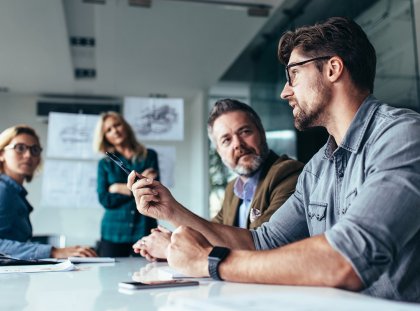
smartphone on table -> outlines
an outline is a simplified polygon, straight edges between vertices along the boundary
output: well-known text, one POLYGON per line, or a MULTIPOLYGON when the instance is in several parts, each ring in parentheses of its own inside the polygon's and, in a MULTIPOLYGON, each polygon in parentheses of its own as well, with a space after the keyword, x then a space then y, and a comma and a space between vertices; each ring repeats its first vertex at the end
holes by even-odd
POLYGON ((166 280, 164 281, 152 281, 147 283, 137 282, 120 282, 119 284, 119 288, 126 289, 138 290, 143 289, 164 288, 172 287, 191 286, 195 286, 199 285, 199 281, 181 280, 166 280))

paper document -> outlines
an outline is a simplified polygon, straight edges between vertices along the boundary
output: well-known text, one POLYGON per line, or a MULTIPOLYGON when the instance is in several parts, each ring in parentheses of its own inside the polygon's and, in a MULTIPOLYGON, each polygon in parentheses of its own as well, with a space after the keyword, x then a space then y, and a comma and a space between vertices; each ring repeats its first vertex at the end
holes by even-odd
POLYGON ((63 261, 65 262, 55 264, 35 265, 31 265, 27 266, 23 265, 15 266, 8 266, 0 267, 0 274, 3 273, 25 273, 48 272, 60 272, 76 270, 77 269, 75 265, 71 262, 69 260, 63 261))
POLYGON ((109 257, 68 257, 68 261, 69 260, 73 263, 113 263, 115 262, 115 258, 109 257))

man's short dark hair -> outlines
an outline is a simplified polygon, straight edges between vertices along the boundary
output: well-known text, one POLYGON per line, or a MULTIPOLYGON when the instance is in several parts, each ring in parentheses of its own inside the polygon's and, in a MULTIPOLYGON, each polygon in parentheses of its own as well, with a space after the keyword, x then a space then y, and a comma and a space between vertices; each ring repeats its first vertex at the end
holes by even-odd
POLYGON ((261 139, 265 142, 266 140, 265 135, 265 131, 260 118, 256 112, 248 105, 240 101, 233 99, 225 98, 227 99, 222 99, 217 101, 211 111, 208 120, 207 125, 208 133, 210 138, 213 131, 213 126, 216 119, 223 115, 227 113, 238 111, 244 112, 250 119, 254 123, 261 135, 261 139))
POLYGON ((343 60, 344 64, 347 69, 354 84, 361 90, 368 90, 373 94, 374 83, 376 68, 376 53, 366 34, 358 24, 348 18, 340 17, 332 17, 321 23, 318 23, 312 26, 305 26, 298 28, 294 31, 289 31, 284 34, 280 40, 278 50, 278 58, 285 66, 288 62, 292 51, 296 48, 310 57, 324 56, 325 55, 338 56, 343 60))

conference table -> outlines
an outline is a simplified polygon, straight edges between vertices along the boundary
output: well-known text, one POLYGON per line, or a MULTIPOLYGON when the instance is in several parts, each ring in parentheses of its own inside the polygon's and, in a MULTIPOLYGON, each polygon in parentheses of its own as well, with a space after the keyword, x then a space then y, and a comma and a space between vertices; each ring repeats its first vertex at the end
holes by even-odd
POLYGON ((76 265, 76 270, 64 272, 13 273, 0 274, 0 310, 101 310, 116 310, 120 311, 133 310, 158 310, 162 311, 193 310, 315 310, 332 310, 336 311, 345 310, 402 310, 420 310, 420 304, 399 303, 386 300, 373 298, 360 294, 337 289, 315 287, 265 285, 235 283, 231 282, 214 281, 208 278, 196 279, 200 282, 199 286, 137 290, 126 290, 119 288, 118 283, 125 281, 140 281, 161 280, 171 278, 174 274, 166 263, 149 263, 143 258, 116 258, 116 263, 85 263, 76 265))

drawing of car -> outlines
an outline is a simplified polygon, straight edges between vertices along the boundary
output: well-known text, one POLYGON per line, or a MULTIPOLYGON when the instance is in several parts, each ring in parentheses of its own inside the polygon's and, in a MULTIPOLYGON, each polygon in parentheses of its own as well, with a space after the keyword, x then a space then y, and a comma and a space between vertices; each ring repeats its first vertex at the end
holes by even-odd
POLYGON ((69 143, 73 143, 88 142, 90 138, 90 130, 83 126, 74 125, 76 126, 72 126, 66 127, 60 131, 59 136, 62 142, 69 143))
POLYGON ((153 109, 145 111, 140 117, 135 120, 135 128, 137 133, 141 135, 156 134, 164 133, 170 131, 172 127, 177 121, 177 113, 175 109, 167 105, 157 107, 153 107, 153 109))

